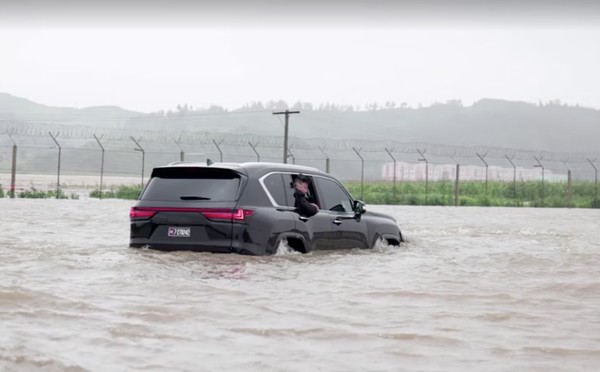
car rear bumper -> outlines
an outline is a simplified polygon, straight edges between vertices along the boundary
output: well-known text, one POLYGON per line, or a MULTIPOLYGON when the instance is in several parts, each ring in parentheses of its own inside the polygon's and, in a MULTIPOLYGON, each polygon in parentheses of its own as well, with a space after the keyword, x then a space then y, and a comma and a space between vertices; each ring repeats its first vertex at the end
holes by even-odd
POLYGON ((145 239, 132 239, 130 242, 129 247, 136 248, 146 248, 159 250, 164 251, 192 251, 199 252, 222 253, 233 253, 232 249, 230 245, 219 246, 217 245, 187 244, 178 244, 155 242, 150 242, 145 239))
POLYGON ((129 247, 136 248, 146 248, 164 251, 189 251, 198 252, 221 253, 233 253, 247 255, 252 255, 261 256, 274 254, 277 247, 271 248, 266 247, 261 244, 257 244, 249 242, 235 240, 231 243, 228 241, 221 244, 216 242, 198 243, 176 243, 168 241, 154 241, 144 238, 130 238, 129 247))

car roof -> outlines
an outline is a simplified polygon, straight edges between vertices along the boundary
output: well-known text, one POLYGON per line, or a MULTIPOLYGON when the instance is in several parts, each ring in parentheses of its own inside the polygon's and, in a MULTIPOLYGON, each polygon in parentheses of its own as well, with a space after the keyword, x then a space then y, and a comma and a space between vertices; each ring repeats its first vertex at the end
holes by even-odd
POLYGON ((278 163, 260 162, 231 163, 221 162, 214 162, 209 165, 205 162, 182 162, 176 162, 161 166, 155 167, 156 168, 189 167, 230 169, 251 176, 257 173, 261 173, 262 174, 270 172, 279 171, 299 173, 319 174, 324 175, 327 174, 316 168, 298 165, 278 163))

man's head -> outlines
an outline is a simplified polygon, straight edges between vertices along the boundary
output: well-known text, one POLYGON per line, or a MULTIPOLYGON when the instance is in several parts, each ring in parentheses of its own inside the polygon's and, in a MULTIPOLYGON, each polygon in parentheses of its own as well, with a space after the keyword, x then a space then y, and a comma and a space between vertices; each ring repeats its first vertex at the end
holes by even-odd
POLYGON ((310 183, 310 179, 309 177, 304 175, 305 174, 300 173, 300 175, 299 173, 294 181, 301 182, 308 184, 310 183))
POLYGON ((305 193, 309 192, 308 191, 308 187, 310 182, 310 178, 302 174, 299 174, 294 180, 294 188, 305 193))

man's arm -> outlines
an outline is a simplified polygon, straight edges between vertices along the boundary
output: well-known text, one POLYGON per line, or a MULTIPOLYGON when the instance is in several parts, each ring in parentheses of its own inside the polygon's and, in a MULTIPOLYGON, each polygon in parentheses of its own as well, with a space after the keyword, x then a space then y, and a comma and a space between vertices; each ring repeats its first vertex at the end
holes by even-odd
POLYGON ((299 210, 301 214, 305 216, 310 217, 314 215, 319 211, 318 207, 314 204, 309 203, 304 193, 300 191, 296 190, 294 194, 296 201, 296 206, 299 210))

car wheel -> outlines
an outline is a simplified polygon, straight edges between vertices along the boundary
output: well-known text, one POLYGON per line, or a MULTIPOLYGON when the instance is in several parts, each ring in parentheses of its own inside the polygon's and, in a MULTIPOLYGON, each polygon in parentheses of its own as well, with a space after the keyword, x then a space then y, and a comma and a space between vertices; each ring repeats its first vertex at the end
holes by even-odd
POLYGON ((384 237, 379 236, 375 241, 372 248, 376 250, 386 250, 390 248, 398 247, 400 245, 398 241, 392 240, 391 241, 384 237))
POLYGON ((374 250, 380 250, 384 249, 388 246, 387 241, 382 237, 380 236, 376 238, 371 248, 374 250))
POLYGON ((306 253, 302 240, 298 238, 290 237, 280 237, 277 242, 276 247, 275 245, 276 254, 293 254, 306 253))

